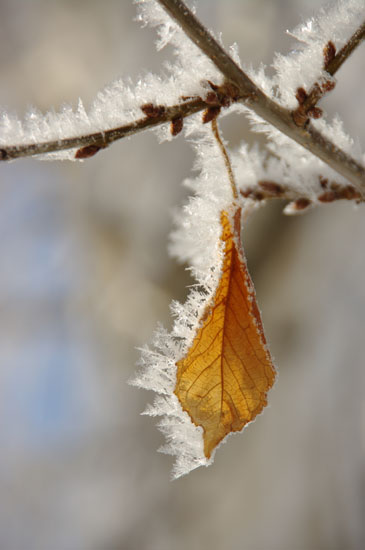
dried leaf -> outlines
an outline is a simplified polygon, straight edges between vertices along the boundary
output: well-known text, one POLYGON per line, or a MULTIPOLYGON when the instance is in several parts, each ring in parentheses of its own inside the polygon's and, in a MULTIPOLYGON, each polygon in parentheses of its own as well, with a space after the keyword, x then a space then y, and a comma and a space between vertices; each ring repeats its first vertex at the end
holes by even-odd
POLYGON ((177 363, 177 380, 175 391, 182 407, 190 416, 194 424, 203 428, 204 436, 204 454, 209 459, 215 448, 229 433, 242 430, 245 425, 256 417, 267 404, 267 393, 274 381, 275 371, 266 344, 259 311, 256 303, 254 289, 241 251, 240 238, 240 209, 234 215, 233 229, 228 213, 222 212, 221 216, 222 234, 221 239, 224 245, 222 271, 216 292, 211 304, 207 308, 201 320, 201 325, 186 356, 177 363))

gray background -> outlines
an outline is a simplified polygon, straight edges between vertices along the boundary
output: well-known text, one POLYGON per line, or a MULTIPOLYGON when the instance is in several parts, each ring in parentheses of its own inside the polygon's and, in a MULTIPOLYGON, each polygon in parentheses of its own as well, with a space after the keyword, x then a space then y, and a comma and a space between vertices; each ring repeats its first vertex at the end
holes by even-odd
MULTIPOLYGON (((253 216, 244 233, 244 242, 270 346, 280 376, 269 396, 270 408, 241 435, 232 437, 218 452, 213 466, 170 483, 171 458, 155 452, 164 441, 153 420, 138 415, 153 395, 127 386, 139 354, 136 348, 149 341, 158 321, 170 326, 169 303, 174 297, 183 301, 190 276, 166 254, 172 211, 186 200, 182 180, 192 173, 193 153, 182 137, 160 146, 152 132, 124 140, 84 163, 24 161, 0 165, 0 548, 7 550, 237 550, 358 550, 363 549, 365 417, 364 384, 364 207, 343 202, 319 208, 302 217, 284 218, 281 205, 270 204, 253 216)), ((131 1, 110 0, 0 0, 0 105, 21 115, 31 105, 45 111, 68 102, 76 106, 79 95, 88 106, 99 89, 117 77, 159 70, 170 51, 155 53, 153 30, 139 28, 131 1)), ((243 62, 270 64, 275 51, 288 52, 293 40, 284 33, 324 5, 320 0, 198 0, 198 14, 209 27, 222 32, 226 44, 237 41, 243 62)), ((323 106, 331 114, 339 111, 349 132, 363 142, 364 49, 359 49, 338 73, 339 84, 323 106)), ((244 118, 226 117, 222 129, 232 148, 242 140, 255 141, 244 118)))

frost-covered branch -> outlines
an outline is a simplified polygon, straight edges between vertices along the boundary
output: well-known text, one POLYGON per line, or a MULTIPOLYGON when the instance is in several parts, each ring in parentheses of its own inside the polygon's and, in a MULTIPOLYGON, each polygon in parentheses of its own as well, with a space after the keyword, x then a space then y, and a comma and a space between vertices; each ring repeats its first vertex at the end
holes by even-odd
POLYGON ((3 146, 0 149, 0 160, 8 160, 62 151, 72 149, 77 149, 74 157, 80 159, 92 156, 100 150, 107 147, 115 141, 139 132, 179 118, 184 118, 209 107, 209 104, 199 97, 187 101, 161 109, 155 116, 144 116, 132 122, 115 128, 74 137, 21 145, 3 146))
POLYGON ((329 74, 333 76, 356 48, 365 38, 365 20, 362 24, 355 32, 348 41, 335 56, 326 63, 325 69, 329 74))
POLYGON ((228 80, 233 82, 238 89, 240 94, 245 98, 245 104, 258 115, 286 135, 304 147, 350 181, 363 193, 365 193, 365 168, 349 155, 338 147, 309 123, 302 127, 298 127, 293 118, 291 111, 270 98, 256 85, 225 51, 222 47, 181 0, 157 0, 176 21, 191 39, 212 61, 228 80))
MULTIPOLYGON (((302 88, 298 88, 296 96, 299 103, 298 108, 294 111, 293 116, 296 123, 301 126, 307 123, 310 115, 321 116, 321 111, 315 108, 318 101, 324 96, 326 92, 331 91, 335 86, 335 81, 331 78, 320 83, 315 82, 308 93, 302 88)), ((365 36, 365 21, 354 33, 340 51, 336 53, 336 49, 332 41, 329 41, 324 48, 324 71, 333 77, 342 65, 360 43, 361 43, 365 36)))
MULTIPOLYGON (((296 96, 300 106, 295 109, 290 109, 269 97, 254 82, 233 60, 223 49, 180 0, 160 0, 160 2, 178 22, 184 30, 216 65, 224 75, 238 86, 235 97, 229 97, 230 101, 241 102, 265 120, 302 145, 350 181, 362 194, 365 187, 365 171, 362 165, 348 153, 333 143, 312 124, 308 123, 308 114, 319 110, 314 106, 323 94, 334 86, 333 81, 328 80, 320 85, 316 81, 307 94, 303 88, 298 88, 296 96)), ((144 111, 145 117, 138 117, 138 109, 134 111, 137 115, 125 123, 96 131, 81 133, 72 137, 64 137, 66 130, 59 131, 60 138, 41 141, 38 137, 41 126, 36 120, 39 127, 35 133, 32 129, 32 119, 30 119, 30 134, 35 138, 33 143, 26 140, 26 135, 18 145, 7 145, 5 137, 0 147, 0 160, 8 160, 24 157, 72 150, 70 158, 88 158, 115 141, 147 129, 159 126, 167 122, 171 122, 171 131, 174 136, 181 129, 183 119, 202 110, 209 110, 207 120, 212 113, 220 108, 219 104, 213 104, 209 95, 215 95, 209 92, 189 98, 179 98, 174 104, 157 106, 152 112, 144 111)), ((328 43, 324 52, 324 69, 329 77, 333 76, 345 60, 364 38, 365 24, 362 24, 336 55, 332 41, 328 43)), ((2 126, 6 129, 19 126, 19 121, 5 120, 2 126)), ((81 108, 80 121, 89 126, 89 120, 81 108)), ((62 119, 60 123, 51 122, 52 126, 63 125, 62 119)), ((144 106, 141 100, 139 111, 144 106)), ((67 123, 69 112, 65 117, 67 123)), ((13 135, 10 130, 9 139, 13 135)), ((49 133, 47 126, 45 134, 49 133)))
POLYGON ((289 201, 284 210, 284 213, 292 215, 302 213, 316 204, 321 204, 330 203, 339 200, 350 200, 359 203, 364 201, 363 196, 352 185, 343 185, 334 181, 329 182, 328 179, 319 177, 318 192, 313 199, 313 192, 307 197, 301 189, 301 191, 294 189, 287 185, 269 180, 259 180, 256 185, 250 185, 240 191, 241 196, 259 202, 271 199, 280 199, 289 201))

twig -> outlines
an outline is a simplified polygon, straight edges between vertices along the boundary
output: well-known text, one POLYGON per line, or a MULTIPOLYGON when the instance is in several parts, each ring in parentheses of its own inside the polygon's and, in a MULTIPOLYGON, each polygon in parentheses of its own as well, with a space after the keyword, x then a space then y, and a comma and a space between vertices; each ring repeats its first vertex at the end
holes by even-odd
POLYGON ((256 183, 240 191, 240 195, 246 198, 259 202, 269 199, 280 199, 289 201, 283 212, 289 214, 298 214, 317 204, 321 204, 330 203, 339 200, 352 200, 357 203, 364 202, 365 198, 352 185, 343 185, 334 181, 329 181, 323 177, 319 177, 318 186, 318 190, 314 197, 313 191, 307 196, 291 187, 269 180, 261 180, 256 183))
POLYGON ((359 44, 364 40, 365 34, 365 20, 362 24, 338 53, 328 63, 325 69, 332 77, 338 70, 359 44))
POLYGON ((39 143, 9 146, 4 146, 0 148, 0 160, 8 160, 60 151, 77 148, 79 149, 94 146, 100 149, 105 148, 115 141, 120 139, 147 129, 173 120, 177 118, 189 116, 208 107, 205 101, 200 98, 195 98, 180 104, 167 107, 157 117, 144 117, 125 125, 115 128, 82 136, 39 143))
MULTIPOLYGON (((234 62, 189 10, 180 0, 158 0, 178 22, 186 33, 212 60, 228 79, 238 87, 238 94, 234 101, 242 101, 265 120, 302 145, 354 184, 362 193, 365 189, 365 169, 349 156, 338 148, 309 124, 304 128, 299 128, 294 122, 290 111, 283 108, 265 95, 234 62)), ((210 103, 201 98, 194 98, 179 104, 167 107, 156 117, 145 117, 119 127, 85 135, 38 143, 4 146, 0 148, 0 160, 9 160, 71 149, 79 149, 77 158, 86 158, 101 149, 122 138, 170 121, 184 118, 202 110, 211 108, 210 103)), ((328 70, 335 71, 362 40, 364 33, 363 24, 339 53, 328 70)))
MULTIPOLYGON (((309 114, 313 111, 316 105, 326 92, 331 90, 335 87, 335 83, 332 79, 320 83, 316 82, 307 93, 302 88, 298 89, 297 96, 299 103, 298 107, 293 114, 294 119, 298 125, 302 126, 307 123, 309 114)), ((348 41, 337 54, 334 44, 330 41, 324 48, 324 69, 330 76, 334 76, 344 62, 361 42, 365 36, 365 21, 355 32, 348 41)))
POLYGON ((213 62, 229 81, 233 82, 238 88, 240 95, 247 98, 244 102, 258 115, 314 154, 340 174, 353 183, 361 192, 365 193, 365 168, 331 142, 310 124, 301 128, 296 125, 289 110, 285 109, 265 95, 249 78, 223 49, 220 45, 181 0, 159 0, 160 3, 176 21, 191 39, 213 62))

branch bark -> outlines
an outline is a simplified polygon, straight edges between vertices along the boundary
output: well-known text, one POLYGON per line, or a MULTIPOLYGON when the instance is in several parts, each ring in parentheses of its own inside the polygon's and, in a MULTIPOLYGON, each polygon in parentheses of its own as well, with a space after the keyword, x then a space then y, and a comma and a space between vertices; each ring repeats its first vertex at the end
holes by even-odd
MULTIPOLYGON (((227 79, 235 84, 239 90, 235 100, 243 102, 265 120, 310 151, 350 181, 361 193, 365 194, 365 168, 344 152, 314 128, 310 123, 300 128, 293 119, 293 113, 270 99, 256 85, 235 63, 181 0, 158 0, 193 41, 215 64, 227 79)), ((202 98, 195 98, 172 106, 166 107, 155 117, 144 117, 125 125, 108 130, 74 137, 40 143, 4 146, 0 150, 0 160, 8 160, 76 148, 82 151, 77 158, 86 158, 122 138, 176 119, 181 119, 212 106, 202 98)), ((339 53, 331 60, 327 69, 333 75, 364 38, 365 24, 363 24, 339 53)))
MULTIPOLYGON (((339 52, 335 55, 335 46, 331 41, 324 47, 324 58, 325 60, 324 69, 332 78, 342 65, 360 43, 361 43, 365 36, 365 21, 355 32, 339 52)), ((308 92, 302 89, 298 90, 297 98, 299 102, 297 110, 293 113, 294 119, 299 126, 303 126, 308 120, 308 115, 315 107, 318 102, 326 93, 335 87, 335 82, 332 80, 328 80, 319 84, 317 81, 308 92), (301 96, 304 92, 304 97, 301 102, 301 96)))
POLYGON ((332 76, 337 72, 344 62, 364 39, 365 35, 365 20, 362 24, 355 32, 348 41, 338 53, 330 60, 325 68, 328 73, 332 76))
POLYGON ((365 168, 339 148, 314 128, 310 123, 303 127, 298 127, 295 123, 290 110, 284 108, 266 96, 262 90, 258 88, 225 51, 215 39, 181 0, 157 0, 181 27, 187 35, 213 62, 226 78, 237 86, 241 95, 246 98, 245 102, 255 113, 292 139, 307 149, 350 181, 360 192, 365 193, 365 168))
POLYGON ((302 213, 314 205, 330 203, 339 200, 350 200, 356 203, 364 202, 365 199, 363 195, 351 185, 343 185, 335 181, 329 181, 325 178, 319 177, 317 193, 313 197, 313 190, 307 196, 289 186, 270 180, 260 180, 254 185, 240 191, 241 195, 254 201, 259 202, 269 199, 279 199, 289 201, 284 210, 284 213, 292 215, 302 213))
POLYGON ((115 141, 150 128, 173 120, 177 118, 184 118, 203 110, 209 106, 205 101, 200 98, 193 98, 192 100, 165 108, 157 117, 150 117, 147 116, 122 126, 107 130, 90 134, 40 143, 6 146, 0 147, 0 160, 4 161, 9 160, 77 148, 83 148, 95 146, 99 150, 107 147, 115 141))

